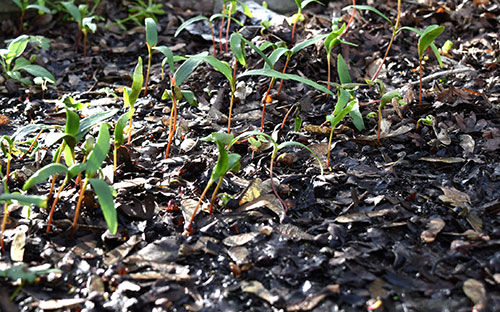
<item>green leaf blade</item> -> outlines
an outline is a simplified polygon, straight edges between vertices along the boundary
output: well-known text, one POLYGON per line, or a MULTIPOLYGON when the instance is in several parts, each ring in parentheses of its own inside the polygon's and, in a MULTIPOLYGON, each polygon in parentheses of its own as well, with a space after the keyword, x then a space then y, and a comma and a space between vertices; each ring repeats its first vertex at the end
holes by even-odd
POLYGON ((103 214, 109 230, 113 235, 116 234, 118 226, 117 217, 117 213, 115 207, 113 194, 115 193, 114 189, 104 181, 100 179, 88 179, 91 185, 96 194, 103 214))
POLYGON ((97 172, 101 166, 107 155, 110 149, 110 143, 109 124, 103 123, 101 126, 97 140, 95 145, 87 160, 86 176, 90 178, 94 177, 97 172))
POLYGON ((146 37, 146 41, 150 47, 153 47, 157 45, 158 41, 158 35, 156 22, 151 18, 150 19, 149 17, 145 19, 146 37))
POLYGON ((54 175, 67 174, 68 170, 64 165, 57 163, 52 163, 42 168, 33 174, 26 182, 23 187, 24 192, 25 191, 31 188, 35 185, 39 183, 45 182, 49 178, 54 175))

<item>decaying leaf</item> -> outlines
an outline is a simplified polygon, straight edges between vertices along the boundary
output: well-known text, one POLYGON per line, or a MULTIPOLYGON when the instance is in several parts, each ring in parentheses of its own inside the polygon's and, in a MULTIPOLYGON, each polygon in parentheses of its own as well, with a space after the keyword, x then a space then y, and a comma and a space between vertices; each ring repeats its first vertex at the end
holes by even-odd
POLYGON ((464 283, 462 288, 467 297, 471 300, 474 304, 475 311, 481 311, 485 304, 487 300, 485 287, 481 282, 474 279, 467 279, 464 283))
POLYGON ((444 220, 440 218, 432 218, 427 224, 427 229, 421 233, 421 237, 422 241, 426 243, 430 243, 434 241, 438 233, 444 228, 445 224, 444 220))
POLYGON ((241 287, 242 291, 255 294, 257 296, 266 301, 272 305, 278 301, 279 300, 279 296, 278 295, 274 295, 268 290, 258 281, 255 280, 251 281, 244 281, 241 283, 241 287))

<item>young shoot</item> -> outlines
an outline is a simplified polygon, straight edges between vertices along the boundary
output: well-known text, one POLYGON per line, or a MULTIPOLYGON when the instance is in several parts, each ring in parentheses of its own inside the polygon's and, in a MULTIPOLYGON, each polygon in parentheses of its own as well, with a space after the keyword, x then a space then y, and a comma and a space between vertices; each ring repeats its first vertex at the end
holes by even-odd
POLYGON ((157 26, 155 22, 152 18, 146 18, 145 20, 146 36, 146 43, 148 51, 148 62, 146 74, 145 86, 144 93, 144 97, 147 93, 148 85, 150 73, 152 54, 153 50, 156 46, 158 42, 158 39, 157 26))
POLYGON ((131 88, 126 87, 123 91, 124 108, 128 107, 132 112, 129 119, 130 120, 129 124, 128 135, 128 144, 132 143, 131 142, 131 136, 133 128, 133 112, 135 111, 134 107, 137 100, 142 89, 144 77, 143 76, 143 67, 142 58, 138 56, 138 61, 133 73, 132 78, 133 82, 131 88))
POLYGON ((295 34, 296 26, 299 21, 301 21, 301 22, 305 20, 305 16, 302 14, 302 10, 309 4, 313 2, 323 5, 324 4, 320 1, 316 0, 304 0, 306 1, 299 0, 295 0, 295 2, 297 6, 297 13, 293 14, 290 18, 286 19, 290 26, 291 24, 292 26, 292 35, 291 39, 293 43, 295 34))

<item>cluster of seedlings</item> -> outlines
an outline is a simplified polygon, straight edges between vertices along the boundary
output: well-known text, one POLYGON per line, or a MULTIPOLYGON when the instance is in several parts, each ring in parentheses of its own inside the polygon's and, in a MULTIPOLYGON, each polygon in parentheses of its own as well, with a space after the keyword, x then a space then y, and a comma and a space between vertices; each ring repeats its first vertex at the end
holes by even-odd
MULTIPOLYGON (((378 109, 378 138, 380 142, 380 124, 383 108, 387 103, 404 104, 399 90, 386 91, 383 83, 376 78, 396 36, 406 29, 418 34, 418 56, 421 82, 424 53, 430 47, 441 65, 440 54, 433 41, 445 30, 442 26, 432 25, 423 30, 407 27, 400 27, 401 1, 398 0, 398 11, 395 24, 381 12, 370 6, 352 4, 345 9, 366 10, 379 15, 389 23, 392 29, 392 37, 379 68, 371 80, 361 83, 352 82, 347 63, 340 53, 335 54, 338 82, 332 82, 330 69, 332 56, 340 44, 354 45, 343 39, 352 20, 341 25, 339 20, 332 20, 331 32, 295 43, 297 23, 305 19, 301 9, 312 2, 322 3, 316 0, 302 1, 296 0, 298 11, 289 19, 292 26, 292 47, 282 41, 274 42, 267 41, 257 46, 238 32, 228 34, 231 21, 243 25, 233 16, 239 5, 249 17, 251 13, 245 4, 238 0, 224 1, 222 11, 209 17, 199 16, 189 19, 179 26, 176 36, 191 24, 203 21, 209 22, 213 41, 213 56, 206 52, 190 56, 175 55, 169 47, 158 45, 157 22, 153 16, 161 13, 161 6, 140 1, 138 7, 130 11, 129 17, 118 22, 122 27, 126 21, 140 22, 145 28, 148 57, 147 68, 144 75, 142 57, 138 58, 132 77, 132 86, 123 90, 124 113, 112 122, 119 110, 115 109, 81 119, 70 98, 65 99, 66 123, 64 127, 35 124, 18 130, 14 135, 1 137, 0 145, 7 162, 2 174, 3 192, 0 196, 0 202, 4 202, 4 216, 2 224, 0 242, 3 250, 3 236, 10 205, 14 202, 24 205, 36 205, 46 208, 50 198, 52 203, 47 222, 47 232, 50 231, 54 211, 62 191, 69 185, 73 185, 79 189, 79 196, 75 209, 73 228, 75 232, 85 190, 90 186, 95 192, 110 233, 117 233, 118 225, 114 199, 116 192, 105 180, 101 170, 113 143, 113 159, 115 172, 117 167, 117 151, 120 146, 130 144, 133 131, 133 119, 136 102, 141 95, 147 95, 153 53, 157 51, 163 54, 162 77, 169 71, 169 85, 161 98, 172 102, 165 153, 165 158, 169 157, 177 126, 178 104, 183 100, 196 106, 196 96, 191 90, 180 89, 182 85, 201 63, 205 63, 224 76, 231 89, 228 117, 227 131, 213 133, 202 140, 216 144, 219 154, 209 180, 198 201, 191 218, 186 224, 186 234, 192 233, 194 218, 211 186, 216 185, 211 197, 209 210, 211 214, 218 191, 226 172, 240 170, 240 155, 230 151, 235 143, 245 141, 256 148, 265 142, 273 147, 270 163, 270 174, 273 191, 286 209, 286 204, 280 198, 272 181, 273 165, 280 150, 292 146, 298 146, 311 152, 318 161, 323 172, 322 163, 317 155, 305 145, 292 141, 279 143, 280 139, 265 133, 264 122, 266 105, 272 101, 269 91, 274 87, 276 80, 280 79, 278 95, 287 79, 307 85, 328 96, 336 97, 336 104, 325 118, 330 127, 326 167, 331 170, 330 153, 335 128, 349 115, 358 131, 365 128, 355 91, 363 87, 379 86, 380 98, 378 109), (266 93, 262 95, 262 121, 260 130, 235 135, 231 128, 231 118, 238 79, 250 76, 267 77, 271 79, 266 93), (32 155, 40 147, 37 139, 43 131, 55 130, 59 133, 53 143, 59 142, 59 146, 54 153, 53 162, 37 171, 25 183, 21 192, 9 192, 10 161, 32 155), (328 81, 315 81, 295 74, 287 73, 287 64, 296 54, 320 41, 324 42, 327 59, 328 81), (51 180, 51 187, 48 196, 29 195, 28 192, 34 185, 51 180), (263 58, 263 68, 250 69, 246 58, 248 52, 263 58), (232 52, 231 64, 216 57, 217 51, 224 52, 223 45, 225 41, 225 52, 232 52), (219 45, 217 49, 215 35, 214 20, 220 18, 219 45), (287 59, 281 72, 274 68, 283 55, 287 59), (17 140, 39 130, 37 137, 27 141, 17 140), (92 127, 100 127, 96 139, 89 134, 92 127), (58 175, 65 176, 57 190, 54 190, 58 175), (76 157, 76 153, 81 153, 84 157, 76 157), (226 25, 225 40, 222 37, 226 25), (238 71, 238 64, 244 69, 238 71)), ((26 85, 32 85, 32 80, 24 74, 33 75, 33 82, 40 85, 45 91, 47 82, 56 83, 55 77, 43 67, 35 64, 37 55, 33 54, 28 59, 25 51, 28 44, 37 49, 49 49, 48 40, 39 36, 22 35, 9 42, 7 48, 0 50, 0 59, 3 75, 26 85)), ((98 1, 94 1, 93 10, 86 5, 77 6, 72 2, 57 3, 78 24, 77 47, 83 33, 83 55, 87 55, 87 34, 96 30, 96 21, 101 19, 93 13, 98 1)), ((39 4, 33 5, 26 1, 14 1, 21 9, 20 26, 24 24, 24 12, 28 9, 44 10, 39 4)), ((297 114, 295 124, 295 131, 301 130, 301 120, 297 114)), ((422 100, 422 83, 420 82, 420 104, 422 100)), ((290 112, 283 119, 282 128, 290 112)))

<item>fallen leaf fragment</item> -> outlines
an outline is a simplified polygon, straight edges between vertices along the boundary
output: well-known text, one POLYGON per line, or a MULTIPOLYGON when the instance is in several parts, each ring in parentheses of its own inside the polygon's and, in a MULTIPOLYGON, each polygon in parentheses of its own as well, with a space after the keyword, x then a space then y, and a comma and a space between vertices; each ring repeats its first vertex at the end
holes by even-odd
POLYGON ((227 237, 223 240, 223 243, 227 246, 232 247, 237 246, 241 246, 251 241, 261 233, 257 232, 251 232, 249 233, 244 233, 231 236, 227 237))
POLYGON ((438 233, 444 228, 445 224, 445 222, 440 218, 435 218, 428 221, 427 226, 427 230, 426 230, 421 233, 421 237, 422 241, 426 243, 430 243, 434 241, 438 233))
POLYGON ((467 279, 464 283, 462 288, 467 297, 474 303, 473 311, 479 311, 483 310, 487 300, 486 295, 486 291, 484 286, 481 282, 474 279, 467 279))
POLYGON ((263 284, 258 281, 252 280, 254 281, 243 281, 241 285, 242 292, 246 292, 254 294, 260 298, 266 301, 272 305, 278 301, 279 300, 279 296, 278 295, 274 295, 268 290, 263 286, 263 284))
POLYGON ((28 230, 26 226, 24 226, 20 225, 22 226, 20 226, 16 228, 16 232, 13 239, 10 250, 10 256, 12 261, 17 262, 23 262, 26 240, 26 231, 28 230), (26 229, 22 228, 26 227, 26 229))
POLYGON ((339 293, 339 284, 331 284, 323 288, 317 295, 312 295, 308 297, 302 301, 288 306, 287 311, 308 311, 312 310, 325 298, 330 295, 339 293))
POLYGON ((335 222, 343 223, 358 222, 367 222, 372 218, 376 217, 380 217, 391 214, 396 214, 399 212, 395 209, 384 209, 380 210, 367 212, 355 213, 339 216, 335 219, 335 222))
POLYGON ((39 302, 38 307, 42 310, 51 310, 62 309, 67 308, 68 309, 84 303, 87 300, 84 298, 76 298, 74 299, 57 299, 41 301, 39 302))
POLYGON ((423 157, 418 160, 420 160, 429 162, 442 163, 448 163, 446 164, 459 163, 463 162, 466 160, 464 158, 454 157, 423 157))

